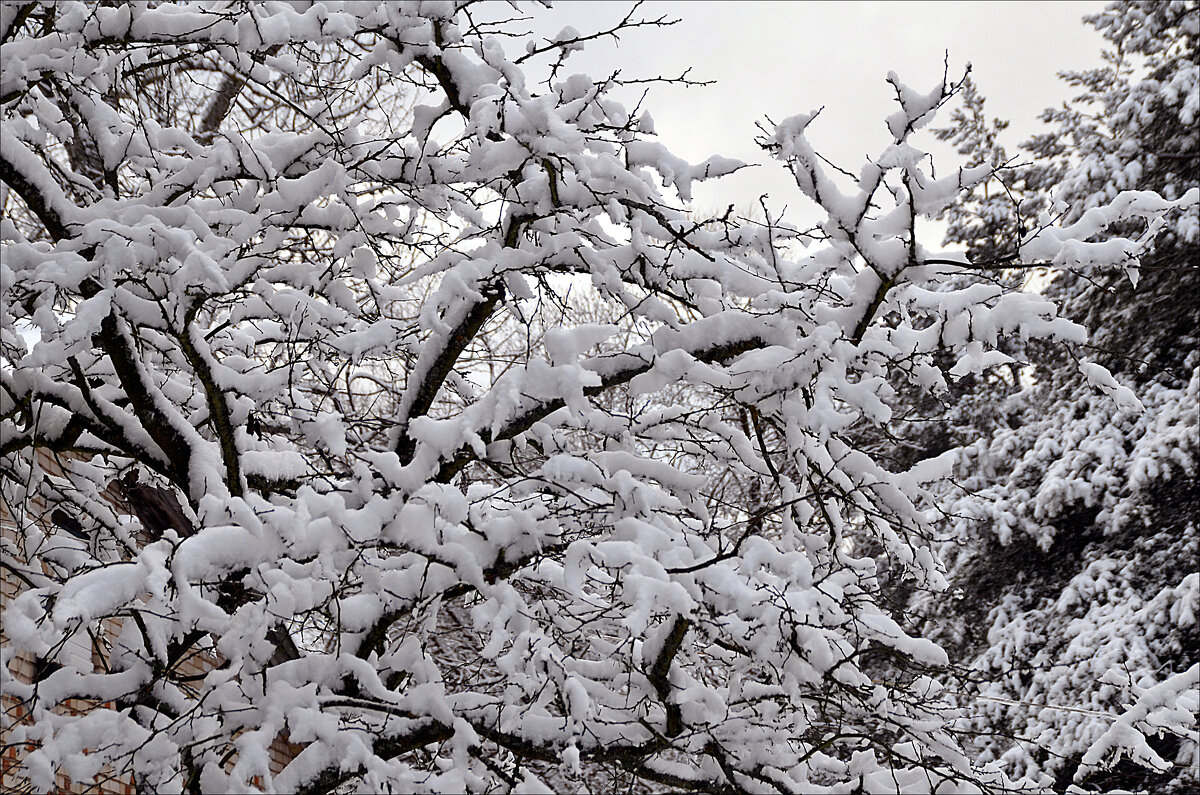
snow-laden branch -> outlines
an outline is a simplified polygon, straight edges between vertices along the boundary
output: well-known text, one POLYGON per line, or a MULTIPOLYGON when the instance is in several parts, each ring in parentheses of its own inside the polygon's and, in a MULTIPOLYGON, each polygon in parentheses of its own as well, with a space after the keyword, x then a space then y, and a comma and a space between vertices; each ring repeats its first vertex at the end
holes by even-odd
MULTIPOLYGON (((947 474, 946 459, 896 465, 898 391, 945 395, 950 381, 1009 362, 999 346, 1013 338, 1081 343, 1085 333, 1045 298, 977 279, 978 267, 922 245, 918 225, 988 176, 985 166, 934 177, 917 135, 955 88, 916 93, 892 77, 900 110, 886 121, 893 141, 855 175, 830 170, 805 136, 816 114, 788 119, 762 138, 826 218, 812 247, 789 256, 786 221, 696 220, 683 207, 694 184, 741 168, 724 157, 688 164, 608 94, 613 82, 556 76, 535 91, 499 39, 508 25, 475 21, 473 7, 450 4, 237 5, 67 3, 3 9, 3 287, 6 312, 0 326, 3 496, 17 526, 3 563, 24 589, 7 604, 0 684, 28 718, 10 729, 28 783, 45 791, 63 771, 79 782, 107 771, 148 791, 334 790, 499 791, 633 779, 704 791, 1005 787, 1010 782, 966 759, 947 703, 933 679, 871 677, 873 658, 936 674, 947 655, 888 614, 884 580, 940 589, 928 485, 947 474), (61 708, 82 698, 97 705, 83 714, 61 708)), ((1105 219, 1155 224, 1186 205, 1143 197, 1113 206, 1105 219)), ((1103 227, 1046 228, 1024 253, 1053 259, 1103 227)), ((561 56, 595 37, 573 31, 519 59, 561 56)), ((1125 245, 1096 246, 1088 257, 1124 266, 1125 245)), ((1094 383, 1122 395, 1095 369, 1094 383)))

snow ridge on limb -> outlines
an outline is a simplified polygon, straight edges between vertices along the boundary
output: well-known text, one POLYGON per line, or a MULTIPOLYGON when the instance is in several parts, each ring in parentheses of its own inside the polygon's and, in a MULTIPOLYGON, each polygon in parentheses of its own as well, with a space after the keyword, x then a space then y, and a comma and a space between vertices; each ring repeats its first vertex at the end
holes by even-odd
POLYGON ((1115 764, 1123 753, 1139 764, 1158 770, 1170 770, 1171 764, 1161 758, 1146 742, 1146 737, 1170 732, 1190 739, 1192 743, 1200 743, 1200 733, 1197 729, 1197 714, 1200 709, 1200 663, 1183 672, 1172 676, 1147 689, 1130 708, 1116 719, 1111 726, 1084 754, 1074 780, 1078 783, 1085 781, 1090 774, 1115 764))

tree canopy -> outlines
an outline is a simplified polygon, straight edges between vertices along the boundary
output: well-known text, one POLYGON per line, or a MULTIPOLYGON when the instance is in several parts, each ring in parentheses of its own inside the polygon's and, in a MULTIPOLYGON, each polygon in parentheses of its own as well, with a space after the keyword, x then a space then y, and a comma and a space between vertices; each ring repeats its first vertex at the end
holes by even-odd
MULTIPOLYGON (((1200 190, 1182 182, 1066 196, 1074 210, 1040 215, 1002 263, 921 241, 917 230, 998 173, 990 159, 935 171, 921 145, 936 114, 967 85, 951 76, 920 91, 889 75, 896 99, 888 146, 854 173, 832 167, 806 139, 816 110, 763 126, 759 141, 824 217, 804 232, 780 217, 695 219, 688 206, 692 184, 730 174, 742 165, 719 155, 694 165, 670 153, 645 114, 612 98, 621 81, 570 74, 568 56, 595 38, 666 21, 630 14, 612 31, 526 38, 519 19, 486 22, 471 3, 28 3, 0 4, 0 157, 3 317, 0 327, 3 502, 16 531, 3 537, 3 571, 23 588, 5 606, 0 681, 8 698, 4 743, 27 748, 20 773, 37 792, 56 782, 132 777, 140 792, 533 791, 627 787, 719 792, 989 791, 1054 784, 1044 769, 1019 770, 972 754, 947 652, 900 615, 895 592, 947 590, 940 530, 958 452, 900 454, 923 446, 907 394, 951 401, 955 384, 1011 363, 1013 346, 1048 346, 1076 367, 1095 403, 1179 428, 1088 354, 1086 330, 1044 295, 1000 277, 1003 270, 1109 271, 1127 280, 1167 227, 1194 242, 1200 190), (267 749, 282 736, 297 752, 274 770, 267 749), (34 660, 32 678, 13 673, 18 658, 34 660), (549 78, 535 83, 525 69, 539 62, 549 78), (91 659, 70 653, 85 638, 91 659)), ((1115 752, 1157 766, 1144 735, 1162 729, 1194 741, 1196 666, 1133 691, 1134 701, 1081 757, 1084 770, 1109 764, 1115 752)), ((1195 618, 1195 581, 1155 607, 1195 618)))

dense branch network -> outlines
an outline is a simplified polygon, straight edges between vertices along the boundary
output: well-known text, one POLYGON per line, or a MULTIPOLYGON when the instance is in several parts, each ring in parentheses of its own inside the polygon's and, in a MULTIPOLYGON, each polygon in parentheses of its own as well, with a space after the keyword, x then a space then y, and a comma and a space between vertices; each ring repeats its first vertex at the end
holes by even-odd
MULTIPOLYGON (((985 164, 934 180, 918 132, 957 89, 946 82, 923 94, 899 83, 889 146, 856 177, 831 174, 804 135, 815 113, 784 120, 760 140, 824 214, 820 244, 796 259, 785 250, 798 233, 781 220, 696 222, 687 209, 693 183, 733 173, 742 164, 718 156, 696 165, 676 157, 608 93, 618 82, 559 75, 570 54, 595 38, 668 23, 632 12, 611 30, 533 41, 514 59, 502 24, 484 22, 475 3, 348 5, 27 3, 0 5, 4 304, 0 406, 4 506, 18 533, 4 544, 4 566, 28 586, 6 606, 1 681, 16 705, 4 742, 30 748, 22 768, 35 790, 54 786, 54 774, 131 776, 142 791, 289 790, 515 791, 535 784, 651 782, 683 790, 804 792, 818 785, 1008 787, 1002 773, 972 765, 958 745, 935 674, 947 659, 934 643, 909 635, 881 604, 880 566, 923 589, 940 587, 925 486, 947 473, 942 459, 894 472, 870 439, 890 431, 897 384, 943 393, 950 378, 999 365, 1007 336, 1079 343, 1085 336, 1046 299, 970 278, 990 265, 924 249, 916 227, 993 173, 985 164), (906 669, 884 684, 872 677, 866 660, 882 653, 906 669), (95 639, 96 665, 70 657, 81 636, 95 639), (297 752, 272 768, 268 748, 284 737, 297 752), (550 75, 538 89, 524 71, 541 61, 550 75), (13 673, 19 657, 37 661, 32 680, 13 673), (79 714, 62 708, 82 699, 98 706, 79 714)), ((1126 265, 1145 239, 1096 240, 1111 223, 1149 227, 1197 200, 1130 193, 1065 228, 1048 222, 1020 243, 1026 261, 1126 265)))

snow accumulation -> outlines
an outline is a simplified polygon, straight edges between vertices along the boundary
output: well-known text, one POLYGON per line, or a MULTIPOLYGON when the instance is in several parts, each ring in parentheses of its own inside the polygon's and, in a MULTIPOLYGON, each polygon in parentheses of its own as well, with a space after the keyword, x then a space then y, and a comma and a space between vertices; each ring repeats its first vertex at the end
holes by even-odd
MULTIPOLYGON (((691 165, 656 137, 648 115, 611 97, 621 75, 597 82, 558 68, 592 37, 569 27, 508 57, 501 37, 523 38, 520 21, 482 22, 457 2, 0 4, 2 291, 0 401, 5 636, 0 661, 5 747, 26 749, 2 782, 49 792, 60 775, 160 792, 470 791, 975 792, 1051 790, 1053 777, 1024 748, 1069 734, 1079 785, 1123 757, 1162 770, 1167 732, 1181 757, 1196 754, 1196 666, 1156 680, 1149 663, 1198 613, 1195 575, 1142 599, 1129 560, 1093 553, 1057 602, 1000 604, 974 668, 1003 671, 979 703, 963 701, 947 649, 907 620, 898 592, 942 594, 949 588, 945 522, 965 536, 982 520, 1005 542, 1029 537, 1049 549, 1069 509, 1084 503, 1116 534, 1145 521, 1122 496, 1159 488, 1168 469, 1194 473, 1196 380, 1131 389, 1093 358, 1079 363, 1090 392, 1039 417, 1035 442, 998 432, 961 449, 904 459, 923 442, 896 434, 914 414, 906 395, 946 401, 963 382, 1017 362, 1008 345, 1080 346, 1088 337, 1049 297, 1007 288, 983 264, 943 258, 917 238, 920 226, 993 176, 986 165, 934 173, 921 134, 962 83, 912 90, 890 74, 899 109, 884 121, 893 141, 854 175, 831 169, 805 136, 818 113, 790 117, 760 138, 825 220, 804 237, 781 217, 696 219, 687 206, 693 186, 742 168, 724 156, 691 165), (1011 661, 1040 659, 1024 626, 1034 610, 1061 615, 1070 669, 1021 680, 1011 661), (989 697, 1047 705, 1010 743, 978 746, 970 739, 989 697), (1116 717, 1105 724, 1052 712, 1057 703, 1116 717), (552 66, 544 83, 529 79, 521 63, 539 57, 552 66), (1125 625, 1157 627, 1143 639, 1122 634, 1125 625), (69 649, 88 642, 92 668, 69 649), (1141 674, 1117 681, 1129 659, 1141 674)), ((1198 192, 1121 191, 1070 219, 1048 219, 1019 251, 1044 263, 1133 270, 1155 236, 1197 208, 1198 192)))

